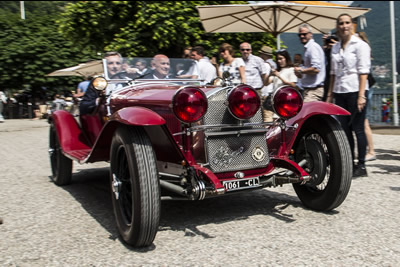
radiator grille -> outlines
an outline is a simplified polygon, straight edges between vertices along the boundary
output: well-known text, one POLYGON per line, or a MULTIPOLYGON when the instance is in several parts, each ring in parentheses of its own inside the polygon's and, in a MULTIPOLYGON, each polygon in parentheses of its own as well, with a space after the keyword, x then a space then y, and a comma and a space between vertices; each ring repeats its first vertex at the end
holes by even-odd
POLYGON ((238 137, 237 135, 231 135, 227 136, 223 135, 219 136, 208 136, 206 140, 208 160, 211 170, 216 173, 237 170, 243 170, 264 167, 268 164, 269 160, 267 145, 263 133, 259 133, 253 134, 242 134, 238 137))
MULTIPOLYGON (((265 167, 269 162, 268 150, 264 133, 247 133, 238 135, 234 134, 223 134, 228 130, 223 127, 216 129, 210 129, 205 132, 206 137, 205 144, 207 161, 211 170, 216 173, 250 169, 265 167)), ((218 124, 240 125, 240 121, 233 117, 230 113, 225 103, 227 96, 226 90, 221 90, 208 96, 208 110, 203 119, 204 125, 220 125, 218 124)), ((249 123, 262 122, 261 108, 256 115, 249 119, 243 122, 249 123)), ((249 130, 262 128, 262 126, 246 126, 248 127, 235 128, 235 130, 249 130)))

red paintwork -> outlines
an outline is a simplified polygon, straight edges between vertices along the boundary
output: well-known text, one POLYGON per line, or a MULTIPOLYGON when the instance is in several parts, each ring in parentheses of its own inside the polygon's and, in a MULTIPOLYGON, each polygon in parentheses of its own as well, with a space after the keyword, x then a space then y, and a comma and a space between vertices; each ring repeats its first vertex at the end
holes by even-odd
MULTIPOLYGON (((174 95, 181 85, 172 85, 151 82, 127 87, 112 96, 110 100, 110 108, 112 115, 108 118, 103 116, 105 108, 99 110, 99 114, 93 115, 81 116, 83 131, 79 126, 71 114, 65 111, 58 111, 53 114, 53 119, 56 126, 61 145, 65 155, 81 163, 109 160, 109 152, 114 131, 122 124, 127 125, 144 127, 150 138, 158 160, 179 164, 184 163, 195 168, 197 172, 207 178, 218 189, 223 187, 220 181, 234 178, 234 172, 213 174, 210 170, 199 165, 195 160, 202 160, 203 155, 192 153, 200 150, 198 139, 204 137, 202 133, 198 132, 193 136, 173 135, 176 133, 181 132, 184 126, 173 114, 170 104, 174 95)), ((246 177, 254 177, 269 173, 276 167, 284 167, 302 176, 309 175, 295 163, 289 160, 289 153, 303 124, 311 117, 325 115, 350 115, 347 111, 335 105, 321 102, 304 103, 299 114, 286 122, 287 127, 297 124, 297 129, 291 128, 286 129, 282 135, 280 126, 270 127, 267 140, 271 162, 266 168, 242 171, 246 177)), ((200 87, 205 92, 215 87, 200 87)))
MULTIPOLYGON (((292 118, 287 121, 286 124, 288 126, 298 125, 297 129, 290 128, 285 132, 284 136, 285 142, 283 142, 281 134, 281 130, 279 127, 271 128, 268 134, 268 146, 270 150, 270 155, 276 158, 287 158, 291 149, 302 126, 310 117, 321 115, 336 115, 340 116, 347 115, 351 115, 348 111, 334 104, 316 101, 314 102, 304 103, 302 109, 299 114, 292 118)), ((325 127, 322 124, 321 127, 325 127)))
POLYGON ((82 132, 82 131, 74 118, 71 114, 66 111, 62 110, 58 110, 53 113, 52 116, 53 121, 56 128, 60 144, 65 155, 71 158, 82 160, 90 153, 91 149, 89 142, 82 132))
POLYGON ((127 125, 145 126, 156 125, 161 125, 165 124, 165 120, 158 114, 151 110, 147 108, 141 107, 127 107, 121 109, 117 111, 111 116, 110 120, 115 120, 127 125))

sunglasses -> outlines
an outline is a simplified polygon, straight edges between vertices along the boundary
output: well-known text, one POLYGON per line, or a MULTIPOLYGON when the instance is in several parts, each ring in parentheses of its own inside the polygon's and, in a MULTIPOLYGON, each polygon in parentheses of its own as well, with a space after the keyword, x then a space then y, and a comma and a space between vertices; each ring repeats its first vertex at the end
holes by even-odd
POLYGON ((251 49, 239 49, 242 51, 251 51, 251 49))
POLYGON ((306 32, 308 33, 299 33, 298 36, 301 37, 306 35, 311 32, 306 32))
POLYGON ((278 49, 280 50, 276 50, 275 53, 281 53, 287 51, 286 49, 278 49))

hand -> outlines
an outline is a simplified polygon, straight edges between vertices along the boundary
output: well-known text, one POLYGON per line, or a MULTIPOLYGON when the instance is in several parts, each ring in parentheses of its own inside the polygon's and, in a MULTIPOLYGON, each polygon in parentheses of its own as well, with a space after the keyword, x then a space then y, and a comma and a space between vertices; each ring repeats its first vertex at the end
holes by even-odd
POLYGON ((362 111, 366 104, 366 98, 364 97, 359 96, 357 100, 357 105, 359 113, 360 112, 362 111))
POLYGON ((138 69, 136 68, 127 68, 126 71, 127 73, 132 74, 139 72, 138 71, 138 69))
POLYGON ((333 95, 328 95, 330 96, 327 96, 326 102, 329 103, 333 103, 333 95))
POLYGON ((271 72, 272 75, 279 77, 280 73, 280 72, 275 69, 272 69, 271 72))
POLYGON ((300 67, 294 67, 294 69, 296 77, 301 78, 302 78, 302 68, 300 67))

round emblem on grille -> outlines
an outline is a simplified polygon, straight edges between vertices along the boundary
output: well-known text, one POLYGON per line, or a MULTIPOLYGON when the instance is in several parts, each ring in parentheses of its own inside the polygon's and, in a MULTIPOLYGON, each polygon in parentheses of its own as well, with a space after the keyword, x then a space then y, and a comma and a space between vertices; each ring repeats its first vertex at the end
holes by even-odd
POLYGON ((252 153, 252 157, 254 160, 259 162, 265 159, 265 156, 266 154, 263 148, 259 147, 257 147, 253 149, 252 153))

